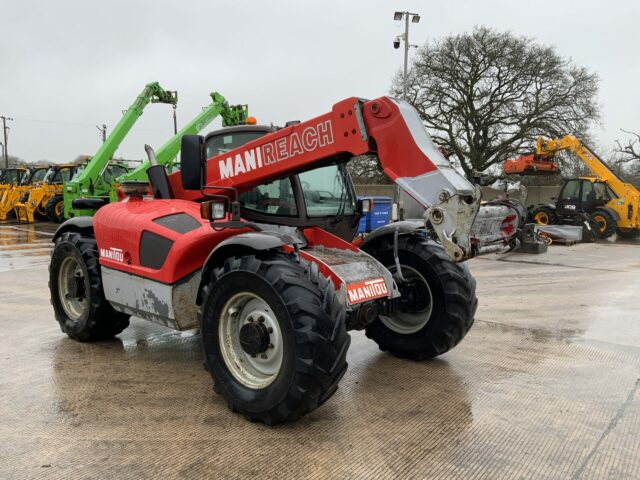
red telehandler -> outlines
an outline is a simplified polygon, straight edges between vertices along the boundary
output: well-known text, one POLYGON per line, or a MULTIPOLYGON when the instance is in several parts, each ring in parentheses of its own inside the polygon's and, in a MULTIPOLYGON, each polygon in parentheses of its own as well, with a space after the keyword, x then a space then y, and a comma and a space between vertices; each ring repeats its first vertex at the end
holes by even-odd
POLYGON ((353 97, 335 104, 330 112, 305 122, 291 122, 285 128, 251 125, 224 128, 205 137, 185 136, 182 141, 181 171, 168 176, 163 166, 154 164, 154 151, 149 147, 149 184, 123 184, 124 199, 100 208, 94 217, 71 218, 56 231, 50 269, 50 289, 55 316, 63 332, 80 342, 101 339, 121 333, 133 315, 181 330, 200 327, 207 369, 215 380, 214 390, 226 399, 230 408, 251 420, 271 424, 295 419, 318 407, 333 394, 347 367, 348 330, 362 330, 384 350, 400 357, 422 360, 443 354, 460 342, 472 325, 477 304, 474 281, 463 261, 481 253, 500 250, 514 243, 520 215, 510 204, 480 206, 480 190, 458 174, 435 148, 416 111, 407 102, 387 97, 367 101, 353 97), (377 153, 383 171, 425 207, 425 220, 399 222, 382 227, 362 240, 353 242, 361 215, 372 205, 357 198, 345 164, 355 155, 377 153))

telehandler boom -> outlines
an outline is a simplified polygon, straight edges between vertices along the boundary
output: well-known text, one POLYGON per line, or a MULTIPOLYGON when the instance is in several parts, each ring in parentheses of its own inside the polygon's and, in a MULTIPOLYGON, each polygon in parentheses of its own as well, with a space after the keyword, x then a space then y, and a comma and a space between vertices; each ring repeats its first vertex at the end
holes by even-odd
POLYGON ((205 137, 190 135, 182 137, 181 171, 168 175, 149 146, 149 189, 123 182, 126 199, 100 208, 93 217, 69 219, 56 231, 50 269, 50 292, 56 318, 65 334, 84 342, 120 334, 133 315, 180 330, 201 327, 206 366, 215 380, 214 390, 225 398, 230 408, 251 420, 271 424, 298 418, 325 402, 334 392, 347 367, 348 330, 362 330, 383 349, 401 357, 421 360, 441 355, 460 342, 472 325, 477 304, 474 280, 462 260, 512 242, 520 215, 508 204, 481 207, 479 189, 458 174, 434 146, 417 112, 406 102, 385 96, 368 102, 354 97, 336 103, 329 113, 285 128, 251 125, 224 128, 205 137), (425 220, 399 222, 382 227, 363 240, 353 241, 361 215, 371 206, 368 201, 358 200, 346 164, 355 154, 376 154, 385 173, 426 207, 425 220))
POLYGON ((102 176, 118 147, 142 114, 146 106, 150 103, 164 103, 173 105, 177 104, 177 93, 164 90, 156 81, 146 85, 134 102, 126 111, 118 123, 81 173, 75 178, 65 183, 63 191, 64 201, 64 217, 69 218, 74 216, 93 215, 93 210, 78 209, 73 206, 73 200, 82 197, 91 197, 98 198, 108 196, 111 186, 106 184, 102 176))

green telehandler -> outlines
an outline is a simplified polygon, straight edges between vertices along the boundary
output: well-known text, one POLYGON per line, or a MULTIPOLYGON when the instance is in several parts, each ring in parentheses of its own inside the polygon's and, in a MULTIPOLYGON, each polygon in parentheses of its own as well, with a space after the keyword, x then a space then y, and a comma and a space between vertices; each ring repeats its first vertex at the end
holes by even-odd
MULTIPOLYGON (((117 201, 117 190, 122 181, 147 181, 146 171, 149 166, 148 160, 133 170, 107 181, 103 175, 113 155, 126 135, 135 123, 148 103, 167 103, 175 105, 177 101, 177 93, 163 90, 156 82, 146 85, 143 91, 127 111, 89 163, 73 180, 64 184, 64 217, 92 216, 98 208, 112 201, 117 201)), ((161 147, 157 152, 158 163, 165 166, 170 170, 175 167, 175 159, 180 149, 181 139, 183 135, 196 134, 218 116, 222 116, 224 125, 236 125, 245 122, 247 117, 247 105, 229 106, 223 96, 215 92, 210 94, 213 102, 161 147)))

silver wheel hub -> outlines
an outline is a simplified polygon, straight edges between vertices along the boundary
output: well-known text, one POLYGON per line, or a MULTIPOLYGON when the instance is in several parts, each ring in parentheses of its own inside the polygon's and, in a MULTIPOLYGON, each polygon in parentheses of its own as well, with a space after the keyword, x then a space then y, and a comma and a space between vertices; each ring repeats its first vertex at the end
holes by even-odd
MULTIPOLYGON (((384 325, 395 332, 403 334, 412 334, 422 329, 429 321, 431 317, 433 309, 433 296, 428 283, 421 273, 409 266, 405 265, 401 265, 402 275, 406 282, 398 282, 399 288, 404 297, 400 301, 400 305, 391 316, 381 315, 380 318, 384 325)), ((393 274, 397 271, 396 265, 389 267, 389 271, 393 274)))
POLYGON ((283 355, 283 346, 282 333, 277 319, 273 311, 263 299, 252 293, 245 292, 234 295, 224 306, 218 324, 218 333, 222 357, 227 367, 235 378, 244 386, 254 389, 264 388, 272 383, 276 378, 282 365, 283 355))
POLYGON ((61 304, 67 316, 72 320, 76 321, 81 319, 87 307, 87 289, 85 275, 80 263, 75 257, 68 257, 63 260, 59 270, 58 279, 58 292, 61 304))

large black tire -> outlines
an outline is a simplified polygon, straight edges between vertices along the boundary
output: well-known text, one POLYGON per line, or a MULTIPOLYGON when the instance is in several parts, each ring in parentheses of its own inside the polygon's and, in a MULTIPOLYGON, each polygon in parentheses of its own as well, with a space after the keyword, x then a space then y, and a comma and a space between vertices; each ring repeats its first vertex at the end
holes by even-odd
POLYGON ((601 209, 596 209, 592 216, 595 221, 598 225, 599 230, 598 237, 600 239, 605 239, 611 237, 615 232, 616 234, 617 223, 614 217, 609 211, 601 209))
MULTIPOLYGON (((475 292, 476 284, 466 265, 452 262, 448 257, 441 246, 430 240, 416 235, 399 236, 398 243, 398 256, 403 274, 406 279, 418 272, 428 285, 428 291, 424 290, 421 282, 413 282, 418 285, 417 294, 406 290, 406 284, 398 283, 399 288, 405 296, 410 295, 404 304, 400 300, 399 314, 389 316, 392 322, 401 322, 403 314, 408 314, 418 318, 423 317, 422 323, 418 322, 414 327, 403 330, 396 323, 394 329, 383 319, 379 318, 365 328, 366 335, 377 343, 382 351, 387 351, 399 357, 420 360, 432 358, 447 352, 460 342, 472 326, 478 301, 475 292), (427 296, 430 292, 431 298, 431 307, 429 311, 427 296)), ((393 238, 386 237, 365 247, 365 250, 393 272, 396 270, 393 249, 393 238)))
POLYGON ((129 315, 115 311, 104 296, 98 252, 95 237, 77 232, 65 232, 56 240, 49 268, 50 275, 49 284, 52 304, 56 318, 62 331, 75 340, 90 341, 107 339, 123 331, 129 324, 129 315), (63 274, 75 267, 76 273, 73 280, 63 274))
POLYGON ((270 425, 295 419, 315 409, 334 393, 347 368, 346 355, 351 340, 346 331, 344 308, 337 300, 332 283, 319 274, 315 265, 300 265, 288 255, 264 252, 256 255, 228 258, 223 265, 214 269, 202 292, 203 300, 199 310, 206 367, 214 379, 214 390, 226 399, 231 410, 242 414, 249 420, 263 422, 270 425), (278 370, 273 372, 271 383, 263 387, 255 387, 242 383, 225 362, 224 353, 230 351, 228 346, 221 347, 220 332, 224 330, 224 311, 231 300, 247 294, 257 296, 267 304, 276 320, 282 348, 282 361, 278 370))
POLYGON ((47 201, 45 208, 46 213, 46 217, 51 221, 57 223, 62 223, 64 220, 64 204, 63 195, 55 195, 47 201))
POLYGON ((640 235, 640 229, 635 228, 618 228, 617 227, 616 232, 618 236, 624 239, 634 239, 639 237, 640 235))
POLYGON ((558 217, 555 211, 551 208, 547 206, 540 206, 532 211, 530 215, 531 220, 535 223, 541 225, 552 225, 558 223, 558 217))

